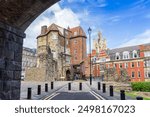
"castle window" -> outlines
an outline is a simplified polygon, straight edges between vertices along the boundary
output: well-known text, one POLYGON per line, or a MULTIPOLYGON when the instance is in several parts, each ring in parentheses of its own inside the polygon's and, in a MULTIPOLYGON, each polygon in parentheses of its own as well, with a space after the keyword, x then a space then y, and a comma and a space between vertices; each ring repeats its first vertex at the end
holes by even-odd
POLYGON ((120 54, 118 53, 116 53, 116 60, 119 60, 120 58, 120 54))
POLYGON ((74 36, 77 36, 77 32, 74 32, 74 36))

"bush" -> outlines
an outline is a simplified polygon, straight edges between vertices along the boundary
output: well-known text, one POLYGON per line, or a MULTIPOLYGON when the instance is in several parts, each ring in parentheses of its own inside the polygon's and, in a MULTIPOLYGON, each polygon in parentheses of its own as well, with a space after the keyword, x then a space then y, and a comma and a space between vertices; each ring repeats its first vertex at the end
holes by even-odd
POLYGON ((131 82, 132 89, 133 91, 137 91, 150 92, 150 82, 133 82, 132 84, 131 82))

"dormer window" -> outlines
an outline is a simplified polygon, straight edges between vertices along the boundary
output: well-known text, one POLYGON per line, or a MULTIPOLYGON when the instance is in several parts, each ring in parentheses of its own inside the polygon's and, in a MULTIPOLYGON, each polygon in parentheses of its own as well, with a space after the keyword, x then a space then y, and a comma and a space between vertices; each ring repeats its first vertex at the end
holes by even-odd
POLYGON ((127 51, 123 52, 123 59, 129 59, 129 53, 130 52, 127 51))
POLYGON ((137 51, 135 49, 133 52, 133 58, 137 58, 138 56, 137 51))
POLYGON ((120 54, 118 53, 116 53, 116 60, 119 60, 120 58, 120 54))

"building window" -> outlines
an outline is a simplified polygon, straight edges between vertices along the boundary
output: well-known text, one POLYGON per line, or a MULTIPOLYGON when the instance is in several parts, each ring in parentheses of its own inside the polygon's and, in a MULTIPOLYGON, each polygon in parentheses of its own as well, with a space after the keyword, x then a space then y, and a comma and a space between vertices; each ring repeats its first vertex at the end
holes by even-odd
POLYGON ((138 56, 137 51, 135 49, 133 52, 133 58, 137 58, 138 56))
POLYGON ((141 76, 140 71, 138 71, 138 76, 140 79, 141 76))
POLYGON ((131 65, 132 69, 134 66, 134 62, 132 62, 131 65))
POLYGON ((77 32, 74 32, 74 36, 77 36, 77 32))
POLYGON ((137 62, 137 67, 140 67, 140 62, 137 62))
POLYGON ((135 76, 135 72, 132 72, 132 78, 136 77, 135 76))
POLYGON ((127 68, 128 67, 128 63, 124 63, 124 67, 127 68))
POLYGON ((77 60, 77 57, 75 55, 75 60, 77 60))
POLYGON ((116 53, 116 60, 119 60, 120 58, 120 54, 118 53, 116 53))
POLYGON ((77 50, 75 48, 74 52, 75 56, 77 54, 77 50))
POLYGON ((150 78, 150 71, 146 71, 145 73, 145 77, 148 78, 150 78))
POLYGON ((129 59, 129 53, 130 52, 127 51, 123 52, 123 59, 129 59))
POLYGON ((150 57, 150 51, 146 51, 148 52, 144 52, 144 57, 150 57))
POLYGON ((122 68, 122 64, 120 62, 120 68, 122 68))
POLYGON ((115 69, 117 66, 117 64, 114 64, 115 69))

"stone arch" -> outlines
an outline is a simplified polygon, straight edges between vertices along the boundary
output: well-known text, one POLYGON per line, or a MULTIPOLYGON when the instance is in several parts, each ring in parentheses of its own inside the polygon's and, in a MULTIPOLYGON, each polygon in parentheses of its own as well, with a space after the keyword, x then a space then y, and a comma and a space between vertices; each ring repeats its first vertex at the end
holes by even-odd
POLYGON ((15 99, 20 99, 20 91, 21 71, 22 52, 23 42, 23 38, 25 38, 25 36, 24 32, 31 23, 43 12, 52 5, 61 0, 0 0, 0 99, 12 99, 17 100, 15 99))
POLYGON ((71 80, 71 73, 69 69, 66 71, 66 77, 67 81, 71 80))

